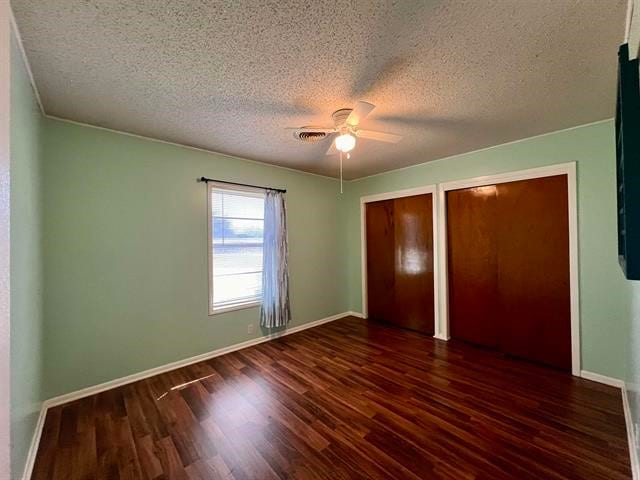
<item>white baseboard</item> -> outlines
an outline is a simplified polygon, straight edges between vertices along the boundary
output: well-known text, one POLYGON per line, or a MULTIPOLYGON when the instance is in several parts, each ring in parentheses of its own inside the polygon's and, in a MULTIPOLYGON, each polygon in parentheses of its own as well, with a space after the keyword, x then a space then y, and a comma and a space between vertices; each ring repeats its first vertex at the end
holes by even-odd
POLYGON ((362 318, 362 314, 349 311, 290 328, 280 332, 254 339, 174 362, 86 388, 48 399, 43 402, 25 464, 22 480, 30 480, 33 470, 47 412, 49 408, 76 400, 156 375, 242 349, 311 328, 349 316, 354 316, 362 318))
MULTIPOLYGON (((311 322, 279 332, 208 352, 113 380, 62 395, 43 401, 40 413, 29 450, 22 480, 29 480, 32 474, 39 444, 48 408, 63 404, 160 374, 262 343, 324 324, 349 316, 364 318, 363 314, 359 312, 348 311, 311 322)), ((628 435, 630 453, 634 480, 640 480, 640 476, 633 432, 631 416, 624 382, 618 379, 583 370, 580 377, 615 387, 621 388, 628 435)), ((434 336, 442 340, 450 339, 440 336, 434 336)))
POLYGON ((580 377, 593 381, 604 384, 614 387, 622 389, 625 385, 624 381, 616 378, 610 377, 592 372, 582 370, 580 373, 580 377))
POLYGON ((450 339, 450 337, 440 334, 435 334, 433 337, 437 339, 445 341, 449 341, 450 339))
POLYGON ((640 480, 640 460, 638 457, 638 453, 636 441, 636 433, 634 429, 634 423, 631 412, 629 402, 626 386, 624 381, 622 380, 582 370, 581 377, 590 380, 605 384, 613 387, 620 388, 621 392, 625 421, 628 440, 628 444, 632 474, 633 480, 640 480))
POLYGON ((636 443, 636 433, 634 430, 634 424, 631 412, 626 386, 623 384, 621 389, 624 413, 627 433, 631 467, 633 480, 640 480, 640 460, 638 457, 638 446, 636 443))
POLYGON ((31 478, 35 462, 37 451, 42 433, 47 410, 46 402, 43 402, 41 406, 40 413, 36 425, 23 471, 22 480, 28 480, 31 478))
POLYGON ((45 401, 47 407, 51 407, 63 404, 144 379, 153 376, 229 353, 265 342, 277 338, 288 335, 307 329, 311 328, 352 315, 352 312, 346 312, 314 321, 279 332, 218 349, 188 358, 150 369, 79 390, 55 397, 45 401))

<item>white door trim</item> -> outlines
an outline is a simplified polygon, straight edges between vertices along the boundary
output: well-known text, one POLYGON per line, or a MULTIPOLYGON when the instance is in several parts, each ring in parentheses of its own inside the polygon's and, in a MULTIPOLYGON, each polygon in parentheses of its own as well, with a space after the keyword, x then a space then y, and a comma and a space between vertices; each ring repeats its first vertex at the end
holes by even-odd
POLYGON ((440 325, 438 308, 439 298, 438 264, 437 259, 438 245, 437 196, 437 186, 434 184, 425 186, 360 197, 361 243, 361 271, 362 293, 362 311, 364 319, 368 317, 367 276, 367 268, 366 229, 366 204, 373 202, 418 195, 427 194, 432 194, 433 249, 434 255, 433 263, 434 273, 434 330, 436 338, 440 338, 439 324, 440 325))
POLYGON ((439 265, 439 278, 441 333, 443 339, 449 339, 448 294, 447 269, 447 243, 446 192, 451 190, 530 179, 559 175, 567 175, 568 187, 569 253, 570 273, 570 296, 571 330, 572 374, 576 376, 581 376, 581 360, 579 294, 578 224, 577 200, 576 162, 565 163, 525 170, 504 173, 442 183, 438 185, 438 200, 439 248, 437 257, 439 265))

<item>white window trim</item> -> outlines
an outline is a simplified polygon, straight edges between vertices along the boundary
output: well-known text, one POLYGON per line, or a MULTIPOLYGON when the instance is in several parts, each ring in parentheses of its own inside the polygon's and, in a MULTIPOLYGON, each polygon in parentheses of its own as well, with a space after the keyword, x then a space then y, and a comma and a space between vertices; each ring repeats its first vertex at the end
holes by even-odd
POLYGON ((237 303, 233 305, 227 306, 225 307, 213 308, 211 299, 209 300, 210 306, 209 315, 212 316, 228 312, 247 309, 257 307, 261 305, 261 301, 253 301, 245 303, 237 303))
POLYGON ((212 222, 213 217, 212 206, 212 192, 215 190, 222 190, 240 192, 259 198, 264 198, 264 190, 250 187, 231 185, 223 183, 212 182, 208 182, 207 187, 207 212, 208 218, 207 222, 208 230, 207 238, 208 274, 208 289, 207 293, 208 299, 208 315, 211 316, 234 311, 257 307, 261 305, 262 301, 262 295, 257 299, 252 299, 245 302, 240 302, 221 307, 214 308, 213 301, 213 251, 212 222))

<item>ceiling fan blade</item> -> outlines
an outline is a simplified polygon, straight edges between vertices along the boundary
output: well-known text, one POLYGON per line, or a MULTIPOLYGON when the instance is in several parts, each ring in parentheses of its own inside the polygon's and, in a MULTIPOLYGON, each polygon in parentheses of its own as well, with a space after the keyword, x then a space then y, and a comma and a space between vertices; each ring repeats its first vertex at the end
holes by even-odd
POLYGON ((374 131, 370 130, 360 130, 360 129, 356 131, 357 137, 367 139, 389 143, 397 143, 402 140, 402 136, 394 134, 374 131))
POLYGON ((337 155, 339 152, 335 146, 335 142, 333 137, 331 137, 331 141, 328 149, 327 150, 326 155, 337 155))
POLYGON ((307 127, 287 127, 284 129, 289 130, 293 130, 301 132, 323 132, 329 134, 336 132, 334 127, 312 127, 314 126, 309 127, 305 126, 307 127))
POLYGON ((376 106, 372 104, 367 102, 362 101, 358 101, 355 107, 352 111, 347 118, 346 123, 351 126, 357 126, 376 106))

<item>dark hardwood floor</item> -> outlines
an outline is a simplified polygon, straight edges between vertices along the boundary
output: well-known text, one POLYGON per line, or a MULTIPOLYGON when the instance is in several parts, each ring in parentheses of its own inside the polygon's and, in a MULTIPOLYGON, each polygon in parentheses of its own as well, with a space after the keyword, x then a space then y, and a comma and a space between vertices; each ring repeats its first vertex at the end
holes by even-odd
POLYGON ((616 389, 463 344, 442 342, 420 334, 353 318, 348 318, 49 409, 34 471, 33 479, 290 479, 436 479, 626 479, 631 478, 621 395, 616 389))

